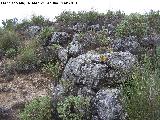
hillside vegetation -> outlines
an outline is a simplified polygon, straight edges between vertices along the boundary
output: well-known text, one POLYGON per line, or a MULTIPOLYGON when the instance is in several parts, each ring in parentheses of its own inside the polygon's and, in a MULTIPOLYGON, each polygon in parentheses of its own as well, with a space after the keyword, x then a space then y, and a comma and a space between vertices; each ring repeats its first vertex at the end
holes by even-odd
POLYGON ((160 37, 160 11, 151 11, 144 14, 134 13, 127 15, 121 11, 102 13, 95 11, 91 11, 87 12, 83 11, 77 12, 65 11, 55 17, 57 21, 53 22, 42 16, 33 15, 30 19, 25 19, 19 22, 17 18, 2 20, 3 25, 0 29, 0 96, 2 99, 0 102, 0 119, 5 120, 159 120, 160 112, 160 37), (9 101, 13 93, 18 97, 9 101), (8 102, 3 99, 9 100, 8 102))

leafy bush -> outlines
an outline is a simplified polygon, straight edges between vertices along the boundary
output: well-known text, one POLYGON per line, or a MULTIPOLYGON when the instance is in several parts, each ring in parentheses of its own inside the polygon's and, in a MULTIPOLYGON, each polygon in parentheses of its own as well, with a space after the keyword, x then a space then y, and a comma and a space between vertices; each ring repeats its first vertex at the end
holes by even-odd
POLYGON ((11 48, 10 49, 6 51, 6 57, 9 58, 13 58, 17 55, 17 51, 15 49, 11 48))
POLYGON ((26 19, 23 19, 21 22, 16 25, 16 30, 20 30, 19 29, 21 30, 26 28, 31 25, 31 24, 30 20, 26 19))
POLYGON ((86 112, 89 108, 89 100, 90 102, 89 98, 87 98, 79 96, 68 96, 63 102, 59 102, 57 108, 60 118, 64 120, 82 120, 83 118, 84 117, 85 117, 86 112))
POLYGON ((16 18, 12 18, 14 19, 10 19, 2 20, 2 24, 4 29, 7 30, 11 30, 9 31, 14 30, 15 30, 16 26, 18 22, 18 19, 16 18))
POLYGON ((40 63, 38 57, 36 56, 38 56, 36 52, 36 48, 29 46, 28 45, 27 47, 20 49, 19 54, 17 56, 17 60, 15 64, 15 68, 18 73, 26 72, 30 72, 34 70, 37 70, 39 63, 40 63))
POLYGON ((54 28, 52 27, 47 27, 43 28, 43 29, 40 34, 40 38, 43 39, 45 39, 52 35, 53 31, 54 33, 54 28))
POLYGON ((0 49, 1 49, 5 51, 6 51, 12 48, 12 49, 16 49, 17 51, 17 47, 18 48, 20 44, 20 40, 17 34, 13 31, 4 30, 0 30, 0 49))
POLYGON ((43 26, 49 26, 47 25, 51 22, 50 21, 41 15, 36 16, 38 15, 32 15, 31 20, 30 20, 32 25, 43 26))
POLYGON ((152 63, 148 57, 145 57, 143 63, 143 64, 136 66, 128 81, 124 85, 124 95, 125 101, 124 106, 125 106, 130 120, 158 120, 160 115, 160 109, 159 111, 160 103, 160 95, 159 90, 160 92, 160 87, 159 74, 160 70, 158 66, 156 67, 154 71, 153 68, 152 63))
POLYGON ((20 52, 18 60, 22 63, 25 64, 35 64, 37 62, 37 58, 35 48, 29 47, 25 47, 27 48, 23 48, 20 52))
POLYGON ((21 112, 19 116, 21 120, 51 120, 51 99, 48 97, 41 97, 37 99, 35 99, 29 103, 25 105, 25 107, 23 111, 21 112))
POLYGON ((57 63, 53 63, 49 62, 49 63, 44 65, 42 69, 42 70, 45 74, 49 76, 53 79, 56 79, 57 80, 59 76, 60 72, 60 67, 58 66, 60 66, 58 62, 57 63))
POLYGON ((140 38, 147 34, 148 25, 147 25, 145 16, 135 13, 136 14, 130 14, 130 15, 125 17, 125 19, 121 21, 121 23, 117 26, 116 30, 116 34, 118 37, 122 37, 137 36, 139 38, 140 38))
POLYGON ((110 40, 108 37, 106 32, 105 31, 101 31, 97 33, 96 34, 96 40, 99 42, 100 46, 107 46, 109 44, 110 40))
POLYGON ((46 27, 42 29, 39 35, 40 42, 41 44, 45 44, 46 43, 48 39, 50 39, 54 31, 54 28, 52 27, 46 27))
POLYGON ((148 13, 146 13, 147 23, 150 28, 151 33, 152 32, 155 32, 159 34, 160 32, 160 12, 158 11, 154 11, 152 10, 148 13))
POLYGON ((90 22, 94 22, 97 18, 99 14, 98 12, 94 11, 84 12, 86 11, 79 11, 78 13, 69 11, 65 11, 63 12, 58 16, 56 16, 57 21, 61 21, 66 24, 72 24, 76 22, 85 22, 89 23, 90 22))
POLYGON ((36 16, 38 15, 32 15, 30 19, 23 19, 22 21, 17 24, 16 25, 16 30, 23 30, 29 27, 30 26, 41 26, 39 27, 49 26, 51 22, 47 19, 41 15, 36 16))

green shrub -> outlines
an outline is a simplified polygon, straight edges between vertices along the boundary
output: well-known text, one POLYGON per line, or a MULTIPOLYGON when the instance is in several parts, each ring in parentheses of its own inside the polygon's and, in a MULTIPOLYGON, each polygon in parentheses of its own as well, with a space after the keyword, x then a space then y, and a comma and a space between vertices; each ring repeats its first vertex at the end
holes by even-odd
POLYGON ((36 48, 29 46, 26 47, 19 50, 19 55, 18 53, 17 58, 15 64, 15 68, 16 72, 20 73, 24 72, 27 73, 25 72, 30 72, 34 70, 38 70, 39 64, 40 66, 40 60, 39 62, 38 56, 36 52, 36 48))
POLYGON ((53 79, 57 80, 59 76, 60 72, 60 65, 57 61, 57 63, 53 63, 49 62, 48 64, 44 64, 43 68, 42 69, 43 73, 44 73, 49 76, 53 79))
POLYGON ((43 29, 40 34, 40 38, 43 39, 45 39, 52 35, 53 31, 54 33, 54 28, 52 27, 47 27, 43 28, 43 29))
POLYGON ((12 48, 13 49, 17 49, 18 48, 20 44, 20 40, 17 34, 13 31, 4 30, 0 30, 0 49, 1 49, 5 51, 6 51, 12 48))
POLYGON ((156 32, 158 35, 160 32, 160 11, 154 11, 152 10, 148 13, 146 13, 147 23, 149 27, 151 32, 156 32))
POLYGON ((16 18, 12 18, 14 19, 10 19, 2 20, 2 24, 4 29, 7 30, 11 30, 9 31, 14 30, 15 30, 16 26, 18 23, 18 19, 16 18))
POLYGON ((59 21, 61 21, 66 24, 73 24, 75 22, 85 22, 89 23, 90 22, 95 22, 93 21, 97 20, 99 14, 100 15, 98 12, 94 11, 88 11, 90 12, 83 11, 79 11, 78 13, 70 11, 65 11, 63 12, 58 16, 56 16, 56 20, 59 21))
POLYGON ((51 99, 48 97, 41 97, 37 99, 35 99, 29 103, 25 105, 25 106, 24 110, 20 113, 19 118, 20 116, 20 120, 51 120, 51 99))
POLYGON ((100 45, 101 46, 107 46, 109 44, 110 40, 108 37, 106 32, 104 31, 99 31, 101 32, 96 33, 96 39, 100 45))
POLYGON ((39 35, 40 43, 42 44, 46 43, 46 42, 52 35, 54 31, 54 28, 52 27, 46 27, 42 29, 39 35))
POLYGON ((90 102, 89 98, 87 98, 79 96, 68 96, 63 102, 59 102, 57 108, 60 118, 64 120, 82 120, 83 118, 84 116, 85 118, 86 112, 89 108, 89 100, 90 102))
POLYGON ((20 30, 21 29, 22 30, 26 28, 31 25, 31 21, 27 19, 23 19, 21 22, 16 25, 16 30, 20 30))
POLYGON ((135 13, 136 14, 130 14, 130 15, 125 17, 125 19, 121 21, 121 23, 117 26, 116 31, 116 36, 121 37, 136 36, 139 38, 140 38, 147 34, 148 25, 147 24, 145 16, 135 13))
POLYGON ((35 53, 34 49, 30 48, 24 48, 20 53, 20 59, 19 59, 22 63, 26 64, 31 63, 36 63, 37 58, 35 53))
POLYGON ((5 52, 7 53, 5 54, 7 58, 13 58, 17 55, 17 51, 15 49, 11 48, 5 52))
POLYGON ((125 100, 124 105, 128 114, 129 119, 132 120, 158 120, 160 115, 160 108, 159 110, 160 104, 160 81, 159 82, 160 77, 159 74, 160 70, 158 67, 153 70, 153 67, 151 62, 149 58, 147 57, 145 57, 143 62, 141 65, 137 65, 134 70, 127 82, 125 83, 123 88, 124 92, 124 96, 125 100))
POLYGON ((44 27, 45 26, 49 26, 47 25, 51 22, 43 16, 41 15, 32 15, 31 19, 30 20, 32 25, 43 26, 44 27))

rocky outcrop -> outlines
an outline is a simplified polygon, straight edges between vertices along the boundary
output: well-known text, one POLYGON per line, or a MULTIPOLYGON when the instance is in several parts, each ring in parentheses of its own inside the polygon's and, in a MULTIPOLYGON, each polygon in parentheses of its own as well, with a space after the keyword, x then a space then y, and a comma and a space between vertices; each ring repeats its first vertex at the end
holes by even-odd
MULTIPOLYGON (((110 83, 112 78, 113 77, 115 81, 115 75, 116 76, 118 76, 117 70, 120 71, 128 71, 129 73, 129 70, 134 64, 136 60, 134 56, 131 53, 127 52, 116 52, 103 54, 99 54, 93 51, 92 51, 85 54, 79 56, 75 58, 71 58, 68 62, 64 70, 62 77, 62 79, 67 80, 73 80, 75 84, 80 84, 91 87, 97 87, 98 83, 102 82, 103 81, 106 83, 110 83), (110 71, 114 71, 114 73, 110 73, 110 71)), ((116 80, 121 80, 121 78, 119 76, 116 80)), ((120 74, 121 74, 120 72, 118 73, 120 74)))
POLYGON ((116 87, 126 80, 125 77, 126 73, 130 71, 135 63, 136 59, 134 55, 127 51, 125 52, 106 52, 103 54, 98 53, 94 51, 89 51, 85 54, 83 54, 76 57, 75 58, 71 57, 67 63, 62 74, 62 77, 60 81, 70 86, 69 87, 70 91, 66 91, 66 87, 63 83, 62 86, 58 85, 55 88, 54 93, 53 91, 54 100, 53 104, 55 107, 56 101, 57 103, 59 99, 64 99, 66 95, 77 95, 90 98, 90 103, 92 114, 92 120, 112 120, 116 119, 123 120, 125 119, 124 114, 123 107, 121 103, 122 102, 120 98, 121 94, 120 89, 116 87))

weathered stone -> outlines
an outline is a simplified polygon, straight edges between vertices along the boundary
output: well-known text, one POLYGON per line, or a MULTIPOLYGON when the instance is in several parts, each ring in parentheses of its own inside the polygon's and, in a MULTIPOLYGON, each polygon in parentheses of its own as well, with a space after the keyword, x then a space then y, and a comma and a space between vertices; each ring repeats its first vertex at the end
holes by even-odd
POLYGON ((88 30, 91 30, 97 32, 95 31, 100 31, 100 25, 98 24, 94 25, 90 25, 92 26, 88 27, 88 30))
POLYGON ((141 46, 146 47, 150 47, 150 48, 156 45, 156 41, 157 42, 159 41, 156 39, 159 39, 153 36, 146 36, 144 37, 140 40, 140 42, 141 46))
POLYGON ((30 73, 36 70, 37 68, 38 67, 34 64, 26 64, 22 63, 19 61, 17 61, 14 65, 14 70, 18 73, 30 73))
POLYGON ((66 80, 70 80, 74 81, 75 84, 84 85, 92 88, 96 88, 96 90, 100 83, 103 84, 103 83, 107 85, 108 84, 115 84, 125 80, 124 77, 125 76, 121 73, 129 72, 135 63, 136 62, 136 58, 131 53, 127 52, 115 52, 111 53, 99 54, 93 51, 91 51, 89 52, 81 55, 75 58, 71 58, 66 65, 62 75, 62 79, 66 80))
POLYGON ((77 32, 85 32, 87 29, 87 24, 85 23, 77 23, 77 24, 73 26, 73 30, 77 32))
POLYGON ((77 56, 82 54, 83 53, 83 49, 82 46, 78 41, 78 39, 79 35, 77 34, 75 34, 73 40, 72 41, 68 46, 68 51, 70 56, 73 57, 77 57, 77 56))
MULTIPOLYGON (((106 64, 98 63, 94 62, 93 54, 94 56, 95 52, 94 52, 88 52, 88 53, 81 55, 75 58, 71 58, 68 62, 64 70, 62 77, 62 79, 67 80, 73 80, 75 84, 79 84, 92 87, 96 87, 98 85, 99 81, 105 79, 107 69, 107 65, 106 64)), ((96 59, 96 56, 95 57, 96 59)))
POLYGON ((132 37, 128 37, 124 39, 117 39, 113 41, 112 46, 113 50, 119 52, 120 51, 124 52, 128 51, 133 54, 135 55, 140 53, 140 45, 137 41, 136 38, 132 37))
POLYGON ((109 63, 112 68, 120 70, 127 71, 131 68, 132 68, 136 61, 136 60, 135 56, 131 54, 131 53, 127 51, 128 52, 114 52, 110 55, 109 59, 109 63))
POLYGON ((66 49, 62 48, 61 47, 58 51, 58 57, 63 64, 66 64, 68 60, 68 51, 66 49))
POLYGON ((3 120, 12 120, 11 110, 4 107, 0 107, 0 119, 3 120))
POLYGON ((64 32, 54 32, 54 34, 53 34, 50 42, 53 44, 59 44, 63 46, 67 44, 69 40, 68 41, 69 36, 68 33, 64 32))
POLYGON ((112 24, 108 24, 107 29, 108 29, 108 33, 109 35, 113 35, 114 34, 115 26, 111 23, 112 24))
POLYGON ((123 108, 120 100, 121 94, 120 95, 120 90, 112 88, 109 89, 99 90, 92 102, 92 120, 123 120, 125 119, 124 116, 123 108))
POLYGON ((63 93, 64 95, 64 90, 63 86, 58 84, 59 85, 55 86, 54 90, 53 88, 52 100, 53 112, 52 111, 53 120, 59 120, 59 117, 57 109, 57 103, 64 98, 63 93))
POLYGON ((33 37, 42 29, 38 26, 31 26, 28 28, 28 32, 31 38, 32 37, 33 37))

